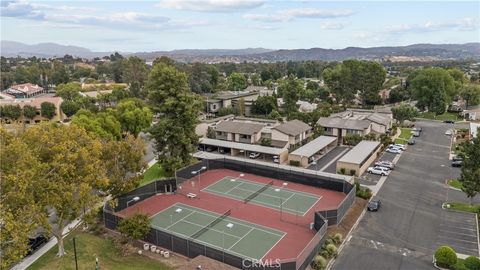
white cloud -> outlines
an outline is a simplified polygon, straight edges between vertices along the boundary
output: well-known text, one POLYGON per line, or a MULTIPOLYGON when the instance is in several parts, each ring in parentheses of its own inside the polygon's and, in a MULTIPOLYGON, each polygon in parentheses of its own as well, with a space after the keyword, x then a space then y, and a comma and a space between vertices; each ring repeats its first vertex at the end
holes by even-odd
POLYGON ((165 0, 156 5, 157 7, 173 9, 184 10, 196 11, 207 12, 232 12, 255 8, 263 5, 266 2, 263 0, 165 0))
POLYGON ((321 24, 320 23, 320 28, 326 30, 339 30, 345 28, 346 24, 345 23, 333 22, 326 22, 321 24))
POLYGON ((306 18, 323 19, 330 18, 347 17, 352 15, 354 11, 348 10, 329 10, 313 8, 297 8, 293 9, 280 10, 273 14, 245 14, 244 17, 251 20, 269 22, 284 22, 291 21, 297 19, 306 18))
POLYGON ((422 24, 406 24, 394 26, 386 29, 385 30, 386 33, 394 34, 396 33, 419 32, 429 32, 436 31, 449 30, 468 31, 475 30, 479 28, 478 22, 477 22, 472 18, 464 18, 456 20, 443 22, 426 22, 422 24))

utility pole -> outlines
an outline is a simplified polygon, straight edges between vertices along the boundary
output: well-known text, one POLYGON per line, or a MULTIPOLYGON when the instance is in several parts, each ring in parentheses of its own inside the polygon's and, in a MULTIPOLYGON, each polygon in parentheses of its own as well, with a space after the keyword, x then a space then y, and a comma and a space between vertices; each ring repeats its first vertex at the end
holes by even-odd
POLYGON ((76 270, 78 270, 78 263, 77 259, 76 244, 76 239, 77 238, 73 237, 73 242, 74 252, 75 264, 76 270))

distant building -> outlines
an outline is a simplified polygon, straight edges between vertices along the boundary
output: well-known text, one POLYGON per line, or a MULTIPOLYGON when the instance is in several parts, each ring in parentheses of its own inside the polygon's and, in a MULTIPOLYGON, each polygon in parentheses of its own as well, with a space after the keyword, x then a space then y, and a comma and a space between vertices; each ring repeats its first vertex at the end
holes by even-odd
POLYGON ((292 146, 297 146, 302 144, 309 139, 312 134, 312 128, 307 124, 301 121, 297 120, 292 120, 272 128, 271 131, 271 139, 275 141, 284 141, 288 142, 287 146, 290 148, 292 146))
MULTIPOLYGON (((49 102, 55 105, 56 110, 55 115, 50 121, 58 121, 62 121, 68 117, 62 112, 61 107, 63 100, 61 97, 36 97, 38 98, 20 99, 9 99, 11 100, 4 99, 0 99, 0 107, 6 106, 8 105, 19 106, 22 108, 27 105, 31 106, 36 108, 36 116, 32 119, 28 119, 22 116, 17 120, 18 123, 22 123, 29 124, 38 123, 44 121, 48 121, 50 120, 41 115, 41 104, 45 102, 49 102)), ((7 124, 11 124, 12 120, 2 116, 1 122, 7 124)))
POLYGON ((24 83, 26 84, 21 84, 13 85, 7 89, 2 92, 4 93, 13 96, 16 98, 30 98, 34 97, 43 93, 44 93, 48 92, 41 87, 40 86, 29 83, 24 83))
POLYGON ((239 106, 239 101, 243 98, 245 108, 244 113, 247 116, 251 115, 251 107, 254 101, 256 101, 259 96, 263 96, 272 95, 273 91, 263 86, 248 86, 247 88, 241 91, 223 91, 218 93, 214 95, 206 95, 205 97, 207 104, 207 113, 216 114, 220 109, 229 107, 234 108, 239 106))

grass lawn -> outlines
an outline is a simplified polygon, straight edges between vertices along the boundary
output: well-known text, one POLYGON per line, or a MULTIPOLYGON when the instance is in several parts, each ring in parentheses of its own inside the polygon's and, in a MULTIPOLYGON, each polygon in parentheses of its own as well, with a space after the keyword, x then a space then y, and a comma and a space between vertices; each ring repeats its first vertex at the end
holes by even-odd
POLYGON ((480 213, 480 205, 474 205, 476 204, 470 205, 465 203, 451 202, 450 203, 450 208, 448 209, 454 210, 466 212, 476 213, 480 213))
POLYGON ((447 183, 452 187, 459 189, 461 189, 462 185, 462 184, 459 180, 455 179, 449 179, 447 183))
POLYGON ((459 113, 452 113, 446 112, 443 114, 439 115, 435 115, 435 113, 431 112, 424 112, 426 113, 421 113, 419 117, 422 118, 440 120, 442 121, 447 120, 453 120, 458 121, 463 119, 457 114, 459 113))
POLYGON ((398 144, 403 144, 407 143, 409 138, 413 135, 411 133, 412 129, 410 128, 400 128, 401 132, 400 136, 395 140, 395 143, 398 144))
POLYGON ((140 181, 140 186, 142 186, 154 181, 160 178, 166 177, 168 176, 163 168, 157 163, 158 164, 155 164, 151 167, 145 171, 144 176, 141 182, 140 181))
POLYGON ((64 239, 65 249, 68 254, 61 258, 56 257, 57 249, 57 245, 51 249, 32 265, 28 269, 34 270, 37 269, 75 269, 75 265, 73 247, 72 237, 76 236, 76 244, 78 263, 79 269, 95 269, 95 257, 99 258, 100 269, 143 269, 147 270, 152 269, 158 269, 163 270, 172 269, 159 262, 144 256, 134 255, 122 256, 122 252, 116 248, 112 240, 103 238, 92 234, 79 231, 74 231, 64 239))

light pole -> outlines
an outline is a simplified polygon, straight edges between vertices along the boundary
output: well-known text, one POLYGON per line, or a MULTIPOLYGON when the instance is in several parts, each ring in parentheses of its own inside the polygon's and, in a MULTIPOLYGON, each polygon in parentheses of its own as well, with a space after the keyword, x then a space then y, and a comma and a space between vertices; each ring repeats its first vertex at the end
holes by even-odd
POLYGON ((127 209, 129 207, 129 203, 134 202, 136 202, 140 200, 140 197, 137 196, 131 199, 132 200, 127 201, 127 209))
POLYGON ((200 193, 201 184, 201 180, 200 176, 202 171, 206 170, 207 168, 206 166, 202 166, 199 170, 193 171, 190 173, 193 175, 197 175, 198 173, 198 186, 199 192, 197 193, 200 193))
POLYGON ((282 220, 283 206, 283 190, 288 184, 287 182, 283 182, 282 185, 283 186, 279 189, 280 188, 275 189, 276 192, 279 192, 280 204, 280 220, 282 220))
MULTIPOLYGON (((223 229, 223 235, 222 233, 223 237, 222 241, 223 253, 223 263, 225 260, 224 261, 225 255, 225 229, 223 229)), ((229 223, 225 226, 230 230, 234 227, 234 224, 233 223, 229 223)))

